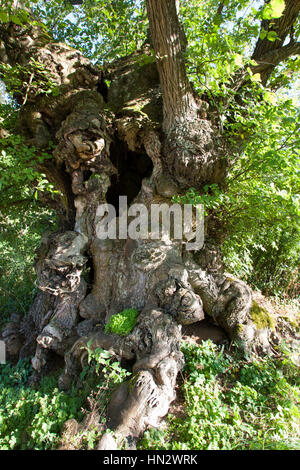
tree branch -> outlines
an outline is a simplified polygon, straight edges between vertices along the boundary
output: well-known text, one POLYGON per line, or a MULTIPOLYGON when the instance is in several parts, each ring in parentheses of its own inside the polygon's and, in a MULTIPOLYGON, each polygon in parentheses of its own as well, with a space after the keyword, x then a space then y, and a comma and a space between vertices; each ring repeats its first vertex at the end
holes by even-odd
POLYGON ((281 62, 293 55, 300 55, 300 42, 292 42, 282 47, 270 51, 266 54, 256 61, 258 65, 252 67, 252 73, 261 73, 267 71, 272 68, 272 69, 281 62))
POLYGON ((33 198, 25 198, 27 199, 22 199, 15 201, 7 201, 7 203, 5 204, 0 205, 0 210, 2 210, 10 208, 13 206, 16 206, 21 205, 25 203, 30 203, 34 202, 33 198))
POLYGON ((218 7, 217 12, 216 14, 219 15, 221 15, 223 11, 225 4, 225 2, 223 1, 221 1, 218 7))
MULTIPOLYGON (((261 25, 261 32, 275 32, 278 38, 274 41, 270 41, 266 34, 264 38, 259 37, 256 44, 253 54, 251 58, 257 62, 261 66, 260 70, 262 82, 266 83, 273 70, 276 65, 290 56, 290 55, 299 53, 298 47, 292 47, 294 41, 292 37, 289 46, 283 46, 286 39, 291 32, 294 24, 299 14, 300 8, 300 0, 285 0, 285 8, 281 17, 269 20, 262 20, 261 25)), ((264 1, 268 4, 268 0, 264 1)))

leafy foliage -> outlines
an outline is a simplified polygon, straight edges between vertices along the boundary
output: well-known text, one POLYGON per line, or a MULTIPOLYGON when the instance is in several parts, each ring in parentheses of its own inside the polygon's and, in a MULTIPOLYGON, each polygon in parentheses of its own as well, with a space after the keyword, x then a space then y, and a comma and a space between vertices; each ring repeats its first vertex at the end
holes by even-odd
MULTIPOLYGON (((200 2, 196 0, 181 0, 181 18, 188 41, 188 47, 186 51, 186 62, 190 78, 199 92, 208 92, 217 101, 217 97, 224 95, 228 98, 232 93, 232 77, 242 66, 246 69, 253 62, 249 59, 254 48, 258 36, 264 32, 260 30, 261 20, 265 17, 276 18, 281 16, 283 0, 275 0, 264 6, 264 1, 252 2, 245 0, 230 0, 223 2, 216 0, 205 0, 200 2)), ((290 89, 294 86, 299 68, 299 58, 292 57, 274 71, 271 79, 280 86, 284 86, 290 89)), ((295 38, 299 36, 299 18, 294 26, 295 38)), ((266 33, 267 39, 273 42, 276 38, 274 32, 266 33)), ((251 80, 260 80, 259 75, 251 80)), ((219 111, 222 116, 222 105, 219 111)))
POLYGON ((238 148, 239 159, 232 155, 232 164, 226 186, 222 188, 215 184, 204 186, 202 194, 192 188, 183 195, 176 196, 172 199, 176 202, 204 205, 206 214, 215 214, 222 223, 222 229, 227 235, 223 248, 227 269, 268 293, 296 297, 299 293, 297 286, 299 278, 299 220, 300 215, 299 196, 299 170, 298 166, 299 152, 299 110, 294 105, 291 99, 281 98, 259 87, 259 92, 263 94, 264 100, 257 102, 244 97, 247 108, 246 114, 236 105, 233 110, 235 118, 234 123, 227 125, 226 132, 235 139, 239 137, 242 153, 238 148))
POLYGON ((6 1, 1 1, 0 3, 1 7, 0 16, 0 21, 4 23, 12 22, 13 23, 20 26, 25 24, 28 22, 29 18, 28 12, 23 8, 15 9, 13 0, 8 0, 6 1))
POLYGON ((299 155, 299 141, 297 137, 299 130, 299 110, 293 106, 291 100, 279 99, 277 104, 262 102, 252 109, 253 115, 251 132, 253 136, 247 145, 240 159, 233 167, 228 181, 227 206, 222 214, 227 220, 228 232, 230 236, 226 241, 224 246, 225 258, 228 268, 266 291, 282 295, 287 294, 294 298, 299 294, 294 287, 297 283, 299 258, 299 170, 297 166, 299 155))
MULTIPOLYGON (((92 341, 90 341, 85 348, 88 354, 87 365, 82 371, 78 384, 83 396, 87 396, 87 401, 92 412, 97 411, 99 418, 96 419, 104 425, 106 421, 105 416, 105 411, 111 397, 117 386, 121 384, 131 373, 122 367, 117 359, 109 352, 100 348, 92 349, 92 341)), ((76 448, 83 448, 93 449, 101 437, 101 432, 97 429, 87 429, 83 432, 81 431, 79 436, 75 437, 75 444, 76 448)), ((104 432, 111 432, 106 427, 104 432)))
POLYGON ((18 109, 11 101, 7 103, 0 105, 0 117, 2 132, 0 140, 0 272, 0 326, 7 321, 11 313, 16 312, 24 315, 32 302, 36 291, 34 284, 35 278, 33 264, 36 250, 43 232, 48 229, 56 227, 56 215, 51 209, 43 207, 39 204, 39 193, 47 192, 53 196, 56 192, 54 186, 50 184, 45 175, 37 170, 37 166, 52 156, 46 151, 38 151, 32 146, 26 145, 23 139, 15 132, 15 128, 18 109))
POLYGON ((48 182, 45 174, 38 172, 35 168, 36 165, 51 157, 47 152, 37 152, 34 147, 30 147, 26 146, 19 135, 11 135, 3 139, 0 139, 1 156, 0 167, 2 169, 0 182, 1 196, 0 202, 2 210, 14 204, 18 201, 27 202, 31 205, 38 196, 38 191, 44 191, 55 192, 54 186, 48 182))
MULTIPOLYGON (((32 367, 26 360, 20 361, 15 367, 10 364, 0 366, 0 450, 12 449, 19 450, 31 449, 38 450, 56 448, 61 441, 61 433, 64 422, 70 419, 77 419, 81 421, 88 408, 96 406, 104 423, 103 414, 112 392, 130 373, 121 367, 119 362, 113 359, 110 353, 101 349, 91 350, 88 344, 88 365, 83 371, 77 384, 72 386, 68 393, 59 391, 57 387, 58 372, 51 376, 44 378, 40 384, 38 390, 33 390, 27 383, 29 377, 32 372, 32 367)), ((85 429, 80 436, 80 442, 81 448, 93 449, 100 436, 99 431, 95 429, 85 429)))
POLYGON ((300 449, 299 411, 299 379, 296 365, 287 352, 278 360, 269 358, 247 362, 236 356, 231 355, 208 340, 200 346, 185 343, 182 348, 186 361, 184 372, 184 382, 182 387, 185 399, 184 419, 169 415, 167 430, 151 430, 146 432, 140 444, 142 448, 151 449, 194 450, 273 449, 300 449))
POLYGON ((51 94, 55 96, 59 93, 57 85, 52 74, 46 69, 45 65, 37 61, 32 57, 27 66, 22 66, 18 64, 12 66, 8 64, 0 64, 0 72, 2 77, 5 82, 8 93, 9 91, 15 98, 19 95, 24 96, 22 105, 26 104, 29 94, 31 98, 42 94, 48 95, 51 94), (23 89, 26 84, 26 90, 23 89))
MULTIPOLYGON (((88 363, 91 367, 94 374, 103 376, 106 385, 108 389, 113 385, 122 383, 127 376, 131 374, 127 371, 121 367, 119 361, 113 360, 114 359, 109 351, 104 350, 101 348, 91 349, 91 345, 92 341, 90 341, 87 346, 88 358, 88 363)), ((86 371, 85 369, 82 374, 81 378, 85 375, 86 371)))
POLYGON ((3 215, 0 219, 0 328, 7 321, 12 313, 18 313, 22 316, 26 314, 36 294, 35 280, 36 278, 33 267, 36 249, 39 245, 41 237, 43 232, 51 227, 55 228, 55 215, 49 211, 38 207, 33 208, 27 207, 20 211, 16 209, 9 214, 3 215))
POLYGON ((262 12, 262 18, 265 19, 269 19, 278 18, 283 15, 282 14, 284 10, 285 6, 285 4, 284 0, 270 0, 270 1, 264 8, 262 12))
POLYGON ((147 20, 144 2, 129 0, 86 0, 82 5, 73 7, 69 2, 62 0, 53 0, 45 2, 40 2, 34 6, 34 11, 52 33, 57 40, 62 41, 79 50, 87 57, 99 64, 107 63, 115 59, 131 53, 142 45, 146 38, 147 20))
POLYGON ((80 409, 83 403, 83 399, 74 388, 69 395, 57 389, 57 375, 43 379, 38 390, 34 390, 27 385, 27 380, 32 370, 27 361, 21 361, 14 368, 9 364, 0 366, 0 450, 19 449, 48 449, 53 448, 58 444, 62 425, 67 419, 81 417, 80 409))

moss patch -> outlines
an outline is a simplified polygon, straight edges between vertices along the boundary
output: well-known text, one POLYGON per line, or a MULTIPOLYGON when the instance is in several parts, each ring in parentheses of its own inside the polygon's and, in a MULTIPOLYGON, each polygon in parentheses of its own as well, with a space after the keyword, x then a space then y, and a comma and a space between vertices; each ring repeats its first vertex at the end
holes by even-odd
POLYGON ((267 310, 262 307, 255 301, 252 301, 252 306, 250 311, 250 315, 253 322, 259 330, 260 329, 269 328, 273 330, 275 329, 276 323, 274 318, 267 310))
POLYGON ((291 327, 295 329, 297 331, 299 331, 300 327, 299 323, 296 322, 298 321, 291 319, 289 316, 285 315, 287 316, 282 316, 283 319, 289 323, 291 327))
POLYGON ((110 333, 118 334, 124 336, 128 335, 133 329, 136 323, 138 314, 139 314, 138 310, 132 308, 130 309, 126 309, 119 313, 111 316, 108 322, 105 326, 105 332, 107 333, 112 332, 110 333))

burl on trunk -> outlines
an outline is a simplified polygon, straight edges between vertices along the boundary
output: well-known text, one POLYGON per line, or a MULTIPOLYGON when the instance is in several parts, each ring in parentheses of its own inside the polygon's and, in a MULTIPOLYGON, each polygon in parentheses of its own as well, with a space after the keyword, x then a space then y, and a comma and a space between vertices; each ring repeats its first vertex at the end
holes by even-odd
MULTIPOLYGON (((186 240, 176 240, 166 232, 158 239, 132 239, 99 240, 96 229, 99 219, 97 208, 107 202, 117 207, 119 196, 127 196, 129 208, 133 203, 143 203, 148 209, 153 204, 172 204, 172 195, 182 194, 192 186, 201 191, 204 185, 214 183, 223 184, 229 164, 230 147, 222 131, 214 104, 196 95, 187 78, 183 59, 184 35, 177 17, 175 0, 146 0, 156 62, 149 46, 102 69, 95 67, 77 51, 50 39, 38 25, 0 24, 1 41, 0 61, 7 64, 28 66, 32 58, 45 66, 59 93, 54 96, 38 93, 26 82, 16 97, 21 105, 18 128, 28 144, 34 145, 38 151, 48 148, 50 140, 55 144, 51 160, 47 160, 40 168, 62 194, 55 200, 60 222, 60 231, 43 236, 36 264, 39 292, 28 314, 21 322, 12 322, 4 333, 8 346, 18 339, 20 357, 33 356, 32 363, 38 375, 44 371, 54 352, 65 357, 65 370, 60 379, 60 386, 66 389, 80 371, 83 348, 92 339, 92 348, 101 347, 134 362, 132 378, 116 391, 108 408, 108 426, 133 444, 149 425, 156 425, 175 396, 174 390, 177 374, 183 364, 183 356, 180 351, 181 325, 201 321, 206 313, 246 350, 270 351, 269 329, 258 329, 251 317, 252 291, 246 284, 224 273, 220 248, 223 238, 222 229, 213 218, 205 220, 205 243, 200 251, 186 251, 186 240), (131 306, 139 311, 138 323, 126 338, 104 334, 104 326, 111 315, 131 306)), ((107 436, 100 441, 99 449, 113 446, 111 439, 107 436)))

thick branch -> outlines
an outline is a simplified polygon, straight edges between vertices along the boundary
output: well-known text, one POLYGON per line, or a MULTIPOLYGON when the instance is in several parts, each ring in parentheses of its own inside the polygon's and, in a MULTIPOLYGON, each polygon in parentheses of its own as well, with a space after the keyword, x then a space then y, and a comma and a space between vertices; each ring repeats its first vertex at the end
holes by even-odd
POLYGON ((297 18, 300 10, 300 0, 285 0, 285 8, 281 17, 279 18, 268 20, 263 20, 261 24, 261 31, 274 32, 277 34, 278 39, 272 42, 265 35, 264 39, 258 38, 252 57, 258 64, 264 63, 264 66, 261 70, 262 82, 265 83, 276 65, 293 54, 299 53, 299 49, 292 48, 292 41, 290 44, 290 49, 286 46, 282 46, 290 33, 291 29, 297 18), (280 49, 284 50, 279 54, 280 49), (268 60, 269 60, 269 64, 267 65, 268 60))
POLYGON ((289 57, 293 55, 300 55, 300 42, 296 42, 294 43, 290 43, 287 45, 277 49, 270 51, 266 54, 256 61, 258 65, 253 67, 252 70, 253 73, 259 73, 263 72, 268 71, 289 57))

